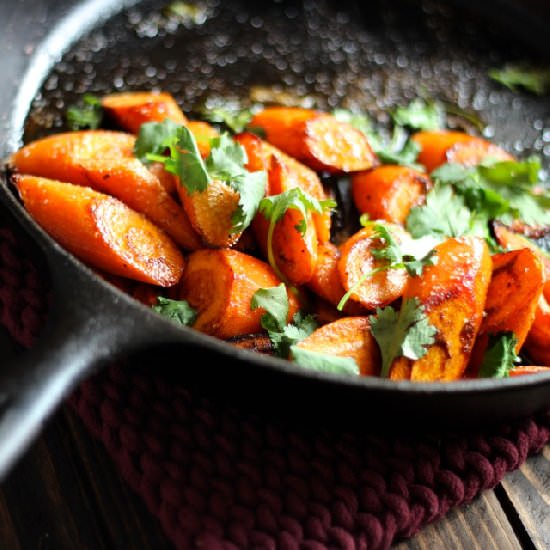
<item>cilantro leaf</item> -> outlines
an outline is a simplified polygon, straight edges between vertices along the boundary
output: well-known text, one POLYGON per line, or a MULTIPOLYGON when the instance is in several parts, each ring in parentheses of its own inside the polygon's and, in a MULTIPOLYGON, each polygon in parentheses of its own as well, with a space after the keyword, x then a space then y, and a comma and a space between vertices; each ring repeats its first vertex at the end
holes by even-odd
POLYGON ((384 308, 378 308, 375 315, 368 316, 371 324, 371 331, 380 348, 382 359, 381 377, 388 377, 393 361, 401 356, 416 360, 424 356, 426 352, 426 347, 434 343, 437 330, 429 321, 423 307, 416 297, 404 300, 398 312, 391 305, 384 308))
POLYGON ((192 326, 196 319, 197 315, 197 311, 189 305, 188 301, 182 300, 172 300, 158 295, 157 304, 151 306, 154 311, 178 323, 189 326, 192 326))
POLYGON ((285 284, 282 283, 276 287, 266 288, 259 288, 252 297, 251 306, 252 311, 258 308, 264 308, 267 312, 262 316, 261 323, 263 328, 269 331, 281 331, 286 326, 289 308, 287 290, 285 284))
POLYGON ((416 130, 430 130, 443 128, 445 125, 445 111, 439 103, 434 101, 426 101, 420 98, 417 98, 405 106, 400 106, 393 110, 392 117, 396 125, 416 130))
POLYGON ((515 350, 518 341, 516 335, 512 332, 505 332, 492 335, 490 335, 488 346, 485 352, 479 372, 479 377, 503 378, 508 377, 511 370, 519 360, 515 350))
POLYGON ((206 106, 200 109, 201 117, 210 122, 217 124, 222 124, 234 133, 239 133, 246 129, 252 119, 255 109, 242 109, 227 107, 217 107, 207 108, 206 106))
POLYGON ((96 129, 100 127, 103 119, 103 111, 101 99, 91 94, 85 94, 79 102, 68 107, 66 114, 66 119, 70 130, 92 129, 96 129))
POLYGON ((317 327, 317 323, 312 315, 305 315, 299 312, 293 318, 292 323, 287 324, 280 332, 276 332, 268 331, 269 336, 275 351, 279 357, 283 357, 287 358, 293 345, 309 336, 317 327))
POLYGON ((182 126, 169 119, 159 122, 147 122, 141 125, 134 146, 134 155, 146 165, 152 161, 148 158, 148 154, 159 155, 163 154, 172 141, 173 137, 177 134, 177 129, 182 126))
POLYGON ((494 68, 489 70, 489 77, 511 90, 515 92, 521 89, 531 92, 537 95, 542 95, 550 91, 550 69, 531 67, 524 64, 510 64, 501 68, 494 68))
POLYGON ((355 360, 351 358, 327 354, 305 349, 294 345, 290 347, 291 357, 295 363, 305 368, 321 372, 327 372, 339 374, 354 375, 360 375, 359 368, 355 360))

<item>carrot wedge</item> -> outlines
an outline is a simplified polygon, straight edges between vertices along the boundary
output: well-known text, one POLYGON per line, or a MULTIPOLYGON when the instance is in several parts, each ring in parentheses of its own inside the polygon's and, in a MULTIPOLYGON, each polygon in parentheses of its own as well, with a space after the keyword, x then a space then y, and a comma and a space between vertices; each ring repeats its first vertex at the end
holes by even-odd
MULTIPOLYGON (((185 271, 181 283, 179 298, 186 300, 199 312, 193 328, 210 335, 225 339, 243 335, 264 332, 260 320, 265 313, 264 308, 251 309, 251 303, 254 293, 261 288, 277 287, 281 282, 268 264, 254 257, 232 249, 203 249, 192 252, 188 257, 185 271)), ((289 322, 299 308, 296 296, 288 290, 289 306, 289 322)))
MULTIPOLYGON (((369 311, 374 311, 393 302, 402 296, 409 277, 405 269, 389 269, 376 272, 376 270, 384 265, 384 260, 375 259, 371 249, 381 247, 381 240, 375 236, 374 226, 370 225, 361 229, 344 241, 340 247, 341 254, 337 264, 341 282, 346 292, 351 291, 350 300, 356 301, 369 311)), ((397 225, 392 225, 392 231, 397 238, 406 238, 406 231, 397 225)))
POLYGON ((91 187, 98 191, 108 194, 124 202, 131 208, 147 216, 170 235, 179 245, 186 249, 191 250, 201 247, 202 243, 182 208, 166 190, 155 175, 133 156, 133 148, 135 137, 127 133, 101 130, 89 131, 85 130, 52 135, 27 144, 12 155, 11 161, 18 172, 91 187))
POLYGON ((460 379, 464 373, 477 335, 481 324, 491 273, 491 259, 486 241, 476 237, 449 238, 436 247, 437 263, 424 267, 422 275, 411 277, 402 299, 416 298, 424 308, 429 321, 438 331, 435 343, 429 346, 425 355, 414 361, 401 357, 391 366, 390 379, 409 378, 416 381, 446 381, 460 379))
POLYGON ((370 219, 381 219, 397 224, 404 225, 411 208, 422 203, 427 192, 432 186, 431 181, 427 175, 419 171, 405 166, 393 165, 381 165, 366 171, 357 172, 351 176, 351 190, 354 203, 360 214, 367 213, 370 219))
POLYGON ((360 375, 375 376, 379 374, 380 368, 380 355, 378 346, 370 331, 370 324, 368 317, 354 316, 352 317, 343 317, 322 326, 297 344, 299 348, 342 357, 348 357, 354 359, 359 367, 360 375))
POLYGON ((310 109, 293 107, 268 107, 253 115, 249 126, 260 128, 265 132, 267 141, 276 147, 307 165, 314 170, 336 173, 350 172, 369 169, 379 162, 365 135, 350 124, 339 120, 331 114, 310 109))
POLYGON ((548 366, 523 365, 518 365, 510 370, 509 375, 514 377, 516 376, 520 376, 533 374, 546 373, 550 373, 550 367, 548 366))
POLYGON ((167 118, 174 122, 185 125, 187 120, 181 109, 172 95, 166 92, 141 91, 115 93, 104 96, 101 100, 101 104, 107 116, 123 130, 133 133, 138 133, 141 125, 146 122, 161 122, 167 118))
POLYGON ((537 255, 528 248, 492 255, 493 265, 491 279, 488 290, 485 308, 485 315, 471 355, 466 375, 476 377, 489 341, 489 335, 501 332, 513 332, 517 339, 516 354, 519 352, 533 323, 538 302, 542 294, 543 284, 543 266, 537 255))
POLYGON ((541 296, 537 305, 534 319, 524 344, 524 349, 531 359, 536 363, 543 366, 550 366, 550 304, 543 295, 541 296))
POLYGON ((445 163, 455 163, 467 166, 473 166, 478 164, 485 158, 489 157, 500 160, 514 160, 513 156, 502 148, 482 138, 458 131, 436 130, 428 130, 415 133, 412 138, 421 148, 417 161, 424 166, 430 172, 445 163))
POLYGON ((175 243, 160 229, 140 213, 136 212, 120 201, 90 188, 38 177, 20 175, 15 177, 14 182, 25 207, 30 214, 58 243, 87 264, 108 273, 164 287, 174 286, 181 277, 184 267, 184 258, 175 243))

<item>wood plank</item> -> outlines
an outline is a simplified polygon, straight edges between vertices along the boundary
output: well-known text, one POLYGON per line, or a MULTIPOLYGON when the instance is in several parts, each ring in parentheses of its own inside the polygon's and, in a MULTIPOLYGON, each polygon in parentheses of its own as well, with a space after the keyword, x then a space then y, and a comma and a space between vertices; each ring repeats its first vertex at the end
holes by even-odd
POLYGON ((445 518, 426 527, 413 538, 394 545, 394 550, 431 550, 436 549, 469 550, 521 550, 521 546, 508 520, 493 491, 486 491, 468 505, 452 510, 445 518))
POLYGON ((507 475, 501 484, 518 517, 528 534, 535 549, 540 550, 546 550, 550 548, 550 447, 546 446, 540 456, 530 458, 517 470, 507 475))

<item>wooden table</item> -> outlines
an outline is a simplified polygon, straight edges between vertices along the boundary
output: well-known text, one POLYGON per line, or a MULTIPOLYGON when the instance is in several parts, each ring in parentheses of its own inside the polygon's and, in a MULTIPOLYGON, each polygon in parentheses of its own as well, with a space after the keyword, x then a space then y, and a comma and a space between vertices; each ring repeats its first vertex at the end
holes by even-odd
MULTIPOLYGON (((170 550, 172 546, 163 533, 157 520, 149 513, 140 497, 135 495, 118 473, 102 444, 91 436, 75 413, 65 404, 48 423, 42 434, 0 488, 0 550, 170 550)), ((444 519, 427 527, 413 538, 395 545, 398 550, 416 549, 467 550, 550 549, 550 446, 540 455, 529 459, 520 469, 510 473, 495 489, 482 494, 471 504, 454 510, 444 519)), ((0 328, 0 349, 4 358, 10 354, 10 342, 0 328)))

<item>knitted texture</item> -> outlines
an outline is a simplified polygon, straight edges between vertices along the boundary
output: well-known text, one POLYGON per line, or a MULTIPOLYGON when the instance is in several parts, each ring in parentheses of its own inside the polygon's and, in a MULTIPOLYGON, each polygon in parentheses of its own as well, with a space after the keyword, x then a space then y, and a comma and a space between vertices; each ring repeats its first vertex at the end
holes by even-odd
MULTIPOLYGON (((405 437, 325 430, 313 427, 299 427, 257 416, 218 402, 145 370, 120 364, 108 367, 81 384, 68 400, 92 434, 101 440, 124 479, 142 498, 176 548, 231 549, 386 549, 398 540, 410 537, 424 526, 445 516, 452 508, 471 502, 483 491, 496 486, 506 473, 518 468, 529 455, 539 453, 550 440, 550 412, 483 432, 470 434, 448 433, 405 437)), ((15 232, 0 222, 0 321, 24 348, 32 345, 46 314, 47 286, 15 232)))

